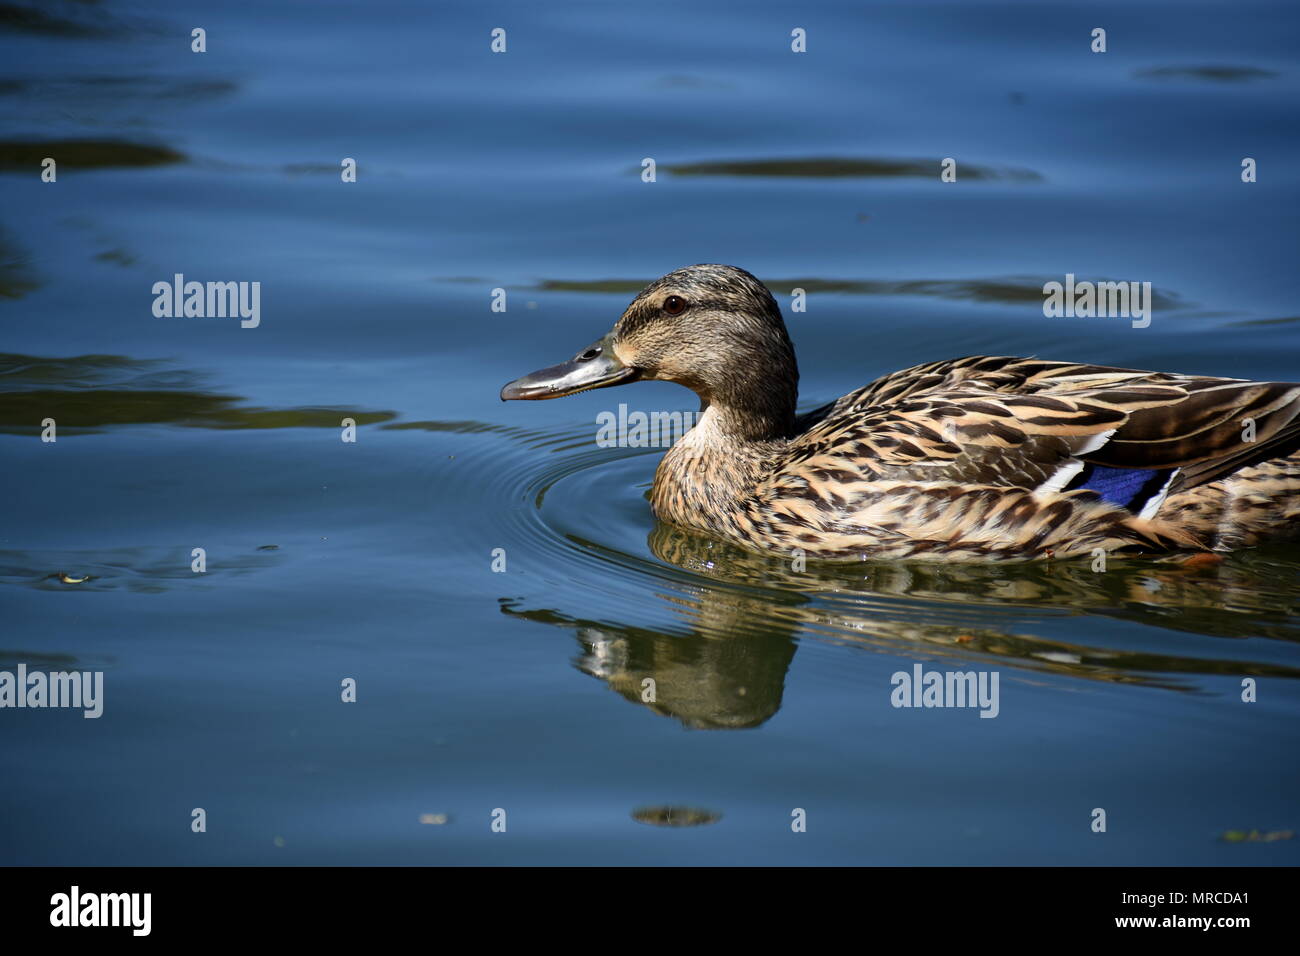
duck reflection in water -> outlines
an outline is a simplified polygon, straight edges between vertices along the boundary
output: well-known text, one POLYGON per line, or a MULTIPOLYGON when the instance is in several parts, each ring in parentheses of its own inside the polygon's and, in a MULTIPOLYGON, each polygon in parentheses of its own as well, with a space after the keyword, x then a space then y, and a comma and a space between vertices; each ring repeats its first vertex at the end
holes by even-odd
MULTIPOLYGON (((1093 615, 1228 639, 1259 638, 1300 643, 1295 548, 1237 554, 1222 561, 1135 559, 1111 562, 1101 574, 1086 560, 995 566, 890 562, 853 565, 813 562, 797 572, 789 561, 766 557, 661 522, 650 532, 649 548, 658 559, 688 574, 648 580, 645 586, 683 621, 683 627, 669 631, 572 616, 557 609, 527 608, 514 599, 501 598, 502 613, 573 630, 582 650, 574 662, 581 671, 602 680, 625 699, 695 729, 746 729, 762 725, 780 710, 787 671, 800 641, 817 640, 956 670, 1002 667, 1004 683, 1046 674, 1191 692, 1201 691, 1200 675, 1300 677, 1300 669, 1228 657, 1185 656, 1045 639, 1023 633, 961 623, 963 607, 1054 610, 1093 615), (953 623, 936 623, 935 604, 951 618, 953 623)), ((884 680, 876 691, 889 692, 884 680)))

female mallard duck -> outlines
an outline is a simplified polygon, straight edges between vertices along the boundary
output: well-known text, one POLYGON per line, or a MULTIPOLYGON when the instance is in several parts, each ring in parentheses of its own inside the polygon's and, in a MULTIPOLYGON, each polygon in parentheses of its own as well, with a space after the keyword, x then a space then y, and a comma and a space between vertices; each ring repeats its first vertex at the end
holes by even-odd
POLYGON ((768 289, 745 270, 723 265, 696 265, 667 274, 639 293, 610 333, 569 361, 506 384, 501 399, 546 399, 643 379, 674 381, 695 391, 704 405, 696 425, 664 455, 655 476, 650 502, 659 519, 712 534, 757 551, 822 558, 1021 559, 1120 551, 1229 550, 1300 532, 1300 384, 1253 382, 1007 357, 972 357, 930 363, 886 376, 811 413, 796 417, 798 373, 794 353, 778 306, 768 289))

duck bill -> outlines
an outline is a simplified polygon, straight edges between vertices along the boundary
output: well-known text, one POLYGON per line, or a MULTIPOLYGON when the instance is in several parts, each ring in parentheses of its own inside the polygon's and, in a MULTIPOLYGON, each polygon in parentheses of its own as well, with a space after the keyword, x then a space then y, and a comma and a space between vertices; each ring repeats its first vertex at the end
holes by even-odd
POLYGON ((612 348, 611 336, 606 336, 571 360, 532 373, 509 383, 502 388, 500 396, 503 401, 516 400, 540 400, 556 398, 584 391, 624 384, 639 378, 639 370, 620 361, 612 348))

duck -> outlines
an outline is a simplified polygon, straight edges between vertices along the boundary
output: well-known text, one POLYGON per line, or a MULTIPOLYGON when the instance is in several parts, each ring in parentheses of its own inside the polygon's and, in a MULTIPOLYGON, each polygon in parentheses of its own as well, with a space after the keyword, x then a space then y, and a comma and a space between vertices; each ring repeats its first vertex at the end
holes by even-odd
POLYGON ((643 380, 673 381, 695 392, 701 404, 694 426, 667 450, 657 467, 648 500, 657 519, 761 554, 817 560, 1000 561, 1192 552, 1220 553, 1300 536, 1300 384, 1175 374, 1026 357, 979 355, 931 362, 886 375, 820 408, 798 414, 799 368, 782 313, 771 291, 751 273, 729 264, 697 264, 665 274, 638 293, 609 333, 570 359, 505 384, 502 401, 551 399, 643 380))

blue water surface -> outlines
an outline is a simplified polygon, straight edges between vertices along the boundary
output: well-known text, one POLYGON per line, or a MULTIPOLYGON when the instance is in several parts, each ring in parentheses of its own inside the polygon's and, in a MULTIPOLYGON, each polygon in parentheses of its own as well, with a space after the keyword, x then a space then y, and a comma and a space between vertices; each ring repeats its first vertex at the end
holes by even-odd
POLYGON ((0 864, 1297 864, 1299 860, 1300 548, 1279 545, 1193 566, 1145 561, 961 568, 869 564, 800 571, 656 524, 644 499, 660 452, 596 443, 602 412, 695 409, 694 395, 664 382, 502 406, 502 383, 570 356, 606 331, 644 282, 691 262, 732 262, 767 280, 783 304, 804 287, 807 311, 786 310, 809 408, 899 367, 971 353, 1011 354, 1267 380, 1300 380, 1300 315, 1295 300, 1300 8, 1293 3, 738 3, 95 2, 0 2, 0 669, 102 671, 105 712, 0 709, 0 864), (1067 276, 1152 283, 1154 320, 1044 316, 1042 285, 1067 276), (892 707, 893 675, 921 666, 999 674, 1000 712, 892 707), (156 317, 152 287, 180 274, 190 280, 260 282, 260 320, 156 317))

